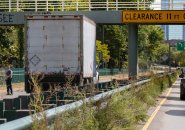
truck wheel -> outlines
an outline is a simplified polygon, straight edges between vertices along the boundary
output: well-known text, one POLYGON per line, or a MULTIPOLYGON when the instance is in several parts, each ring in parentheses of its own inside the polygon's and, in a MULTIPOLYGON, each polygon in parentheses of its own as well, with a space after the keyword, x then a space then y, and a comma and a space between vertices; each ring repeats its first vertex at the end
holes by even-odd
POLYGON ((185 100, 185 94, 180 94, 180 100, 185 100))

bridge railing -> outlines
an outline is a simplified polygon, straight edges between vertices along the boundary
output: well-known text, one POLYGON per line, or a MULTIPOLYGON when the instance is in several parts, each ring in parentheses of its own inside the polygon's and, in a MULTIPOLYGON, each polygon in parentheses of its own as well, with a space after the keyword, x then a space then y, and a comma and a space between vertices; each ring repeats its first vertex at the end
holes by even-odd
MULTIPOLYGON (((85 11, 100 10, 113 11, 127 9, 143 10, 148 9, 153 7, 151 2, 147 2, 144 0, 139 0, 136 2, 120 2, 120 0, 111 1, 109 0, 100 1, 96 2, 92 0, 81 0, 83 1, 75 0, 0 0, 0 11, 12 12, 29 11, 72 11, 85 11)), ((155 3, 155 6, 157 6, 161 3, 155 3)))
POLYGON ((150 3, 152 2, 148 2, 145 0, 138 0, 135 2, 128 2, 117 0, 111 1, 113 0, 103 0, 96 2, 98 1, 92 0, 44 0, 0 0, 0 11, 2 12, 6 11, 7 12, 11 12, 30 11, 78 11, 83 11, 102 10, 110 11, 119 10, 125 10, 123 9, 132 10, 144 10, 148 9, 167 10, 171 10, 176 9, 174 10, 184 9, 185 2, 181 1, 176 1, 156 2, 150 3))

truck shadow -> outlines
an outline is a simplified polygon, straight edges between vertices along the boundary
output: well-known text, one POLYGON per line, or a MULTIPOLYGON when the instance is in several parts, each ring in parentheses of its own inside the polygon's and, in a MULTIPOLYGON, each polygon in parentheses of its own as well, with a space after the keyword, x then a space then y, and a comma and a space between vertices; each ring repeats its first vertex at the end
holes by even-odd
MULTIPOLYGON (((174 97, 170 96, 168 97, 167 98, 167 100, 169 100, 180 101, 180 97, 174 97)), ((162 99, 166 98, 166 97, 167 96, 159 96, 159 98, 163 98, 162 99)))
POLYGON ((181 108, 185 108, 185 105, 179 105, 169 104, 165 104, 161 106, 166 107, 172 107, 181 108))
POLYGON ((178 85, 174 85, 173 88, 180 88, 180 87, 179 83, 178 85))
POLYGON ((166 113, 166 114, 174 116, 185 116, 185 110, 170 110, 164 113, 166 113))
POLYGON ((171 94, 179 94, 180 96, 180 92, 171 92, 171 94))

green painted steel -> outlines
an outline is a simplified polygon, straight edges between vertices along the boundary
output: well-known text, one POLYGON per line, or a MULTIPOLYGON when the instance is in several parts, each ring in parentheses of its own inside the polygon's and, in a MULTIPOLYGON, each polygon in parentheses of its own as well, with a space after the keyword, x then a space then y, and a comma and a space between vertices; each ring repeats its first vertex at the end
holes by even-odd
POLYGON ((15 83, 24 82, 25 78, 24 80, 25 73, 24 75, 25 72, 23 68, 14 68, 12 69, 13 73, 13 78, 12 82, 15 83))
POLYGON ((128 74, 129 78, 134 78, 135 80, 138 74, 138 39, 137 41, 138 37, 138 25, 136 24, 129 24, 128 27, 128 72, 129 72, 128 74))
POLYGON ((25 15, 83 15, 89 18, 97 23, 106 24, 122 24, 122 12, 121 10, 117 11, 105 11, 101 10, 99 11, 68 11, 46 12, 0 12, 0 18, 1 20, 1 17, 5 17, 3 18, 8 20, 6 21, 0 20, 0 25, 24 25, 25 23, 25 15))
POLYGON ((5 110, 4 113, 4 118, 8 119, 6 120, 8 121, 12 121, 16 119, 16 110, 5 110))
POLYGON ((1 99, 0 101, 0 118, 3 118, 4 104, 4 103, 1 99))
MULTIPOLYGON (((24 77, 25 73, 24 75, 24 69, 22 68, 14 68, 12 69, 13 73, 13 77, 12 82, 15 83, 24 82, 24 77)), ((0 69, 0 85, 5 84, 5 69, 0 69)))
POLYGON ((101 69, 97 69, 98 73, 99 71, 99 76, 113 75, 114 75, 122 73, 127 72, 127 70, 121 69, 121 70, 118 68, 114 68, 110 69, 108 68, 105 68, 101 69))
MULTIPOLYGON (((110 69, 108 68, 104 68, 102 69, 97 69, 97 71, 98 71, 100 76, 112 75, 121 74, 119 73, 124 73, 129 72, 125 69, 121 69, 121 70, 118 68, 114 68, 110 69)), ((24 82, 24 69, 22 68, 14 68, 13 71, 13 82, 15 83, 20 82, 24 82)))

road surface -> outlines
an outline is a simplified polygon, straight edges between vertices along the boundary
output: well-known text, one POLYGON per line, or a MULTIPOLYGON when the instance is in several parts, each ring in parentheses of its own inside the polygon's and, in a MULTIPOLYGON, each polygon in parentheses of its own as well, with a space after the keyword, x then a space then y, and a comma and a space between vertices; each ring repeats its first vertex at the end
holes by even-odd
POLYGON ((180 98, 180 79, 177 79, 175 83, 173 85, 170 93, 167 97, 163 104, 161 104, 160 108, 157 112, 157 114, 156 114, 151 122, 150 124, 149 122, 149 126, 147 130, 185 130, 185 101, 181 101, 180 98))

